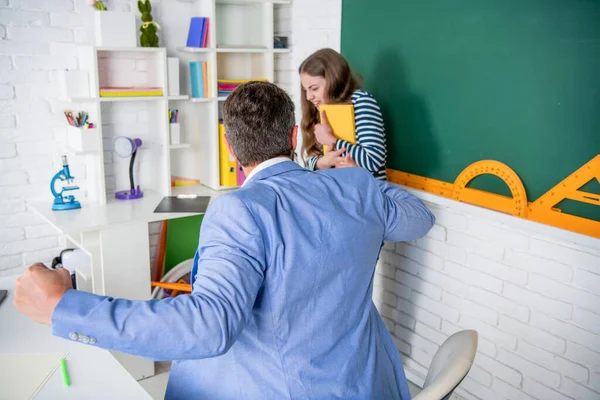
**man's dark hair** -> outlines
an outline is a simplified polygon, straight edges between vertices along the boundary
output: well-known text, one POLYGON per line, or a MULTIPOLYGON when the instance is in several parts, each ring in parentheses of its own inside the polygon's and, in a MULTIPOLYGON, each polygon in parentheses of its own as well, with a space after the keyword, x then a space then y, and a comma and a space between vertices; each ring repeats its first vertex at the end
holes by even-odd
POLYGON ((245 167, 258 164, 274 157, 292 155, 291 132, 295 125, 294 103, 285 91, 274 84, 266 82, 256 82, 252 81, 241 85, 229 95, 223 106, 223 117, 226 136, 234 153, 241 165, 245 167))

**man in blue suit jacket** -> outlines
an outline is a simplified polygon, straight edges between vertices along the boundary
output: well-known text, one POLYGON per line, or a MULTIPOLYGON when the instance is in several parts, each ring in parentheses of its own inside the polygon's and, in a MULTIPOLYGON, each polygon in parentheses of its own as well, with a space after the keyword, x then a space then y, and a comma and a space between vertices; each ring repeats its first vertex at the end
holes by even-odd
POLYGON ((382 241, 410 241, 424 236, 434 223, 434 217, 419 200, 400 187, 376 180, 362 168, 342 168, 311 172, 290 161, 296 144, 294 105, 285 92, 273 84, 253 82, 240 86, 224 103, 224 120, 229 145, 248 177, 243 187, 214 199, 204 217, 194 271, 193 293, 162 300, 134 301, 104 297, 71 289, 67 271, 53 271, 40 264, 30 267, 17 284, 15 303, 18 309, 38 322, 51 324, 53 334, 69 339, 81 335, 89 336, 89 345, 129 353, 156 360, 174 360, 166 395, 167 399, 409 399, 410 395, 400 358, 390 334, 372 302, 373 276, 382 241))

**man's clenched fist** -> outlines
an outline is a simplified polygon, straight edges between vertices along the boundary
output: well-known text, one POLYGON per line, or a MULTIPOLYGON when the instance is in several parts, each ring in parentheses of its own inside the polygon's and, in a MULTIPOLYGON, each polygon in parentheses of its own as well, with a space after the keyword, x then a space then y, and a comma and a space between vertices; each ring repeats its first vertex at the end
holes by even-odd
POLYGON ((17 310, 39 323, 50 325, 52 314, 56 306, 66 291, 72 288, 71 278, 69 272, 64 269, 54 270, 48 269, 43 263, 36 263, 29 267, 22 276, 17 279, 14 297, 14 304, 17 310))

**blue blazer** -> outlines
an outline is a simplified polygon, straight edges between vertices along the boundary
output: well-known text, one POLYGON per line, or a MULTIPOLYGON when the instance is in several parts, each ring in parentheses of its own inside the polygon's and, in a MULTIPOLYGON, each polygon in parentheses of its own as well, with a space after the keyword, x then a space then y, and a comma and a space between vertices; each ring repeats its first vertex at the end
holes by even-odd
POLYGON ((409 399, 410 395, 401 361, 391 336, 372 302, 373 276, 382 241, 409 241, 424 236, 434 223, 434 218, 421 201, 398 186, 375 180, 367 170, 358 167, 311 172, 290 161, 271 166, 257 173, 244 187, 216 198, 209 207, 202 224, 192 294, 163 300, 137 301, 117 299, 71 290, 64 295, 53 313, 52 322, 53 334, 67 338, 73 333, 89 336, 94 346, 130 353, 155 360, 173 360, 166 399, 409 399))

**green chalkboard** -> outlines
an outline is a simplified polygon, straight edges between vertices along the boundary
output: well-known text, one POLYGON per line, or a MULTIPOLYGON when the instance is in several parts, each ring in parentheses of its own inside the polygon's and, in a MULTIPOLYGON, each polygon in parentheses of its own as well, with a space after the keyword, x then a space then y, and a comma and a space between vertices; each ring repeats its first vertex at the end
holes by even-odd
MULTIPOLYGON (((342 5, 342 35, 341 52, 363 78, 364 88, 375 96, 383 110, 388 142, 388 168, 452 182, 465 167, 478 160, 491 159, 505 163, 519 175, 526 189, 529 201, 535 200, 600 152, 600 0, 466 0, 450 1, 428 0, 343 0, 342 5)), ((510 196, 507 187, 498 177, 478 177, 470 186, 510 196)), ((565 204, 559 206, 566 212, 600 220, 600 207, 583 204, 565 204)), ((586 190, 600 193, 600 185, 595 181, 586 190)))

